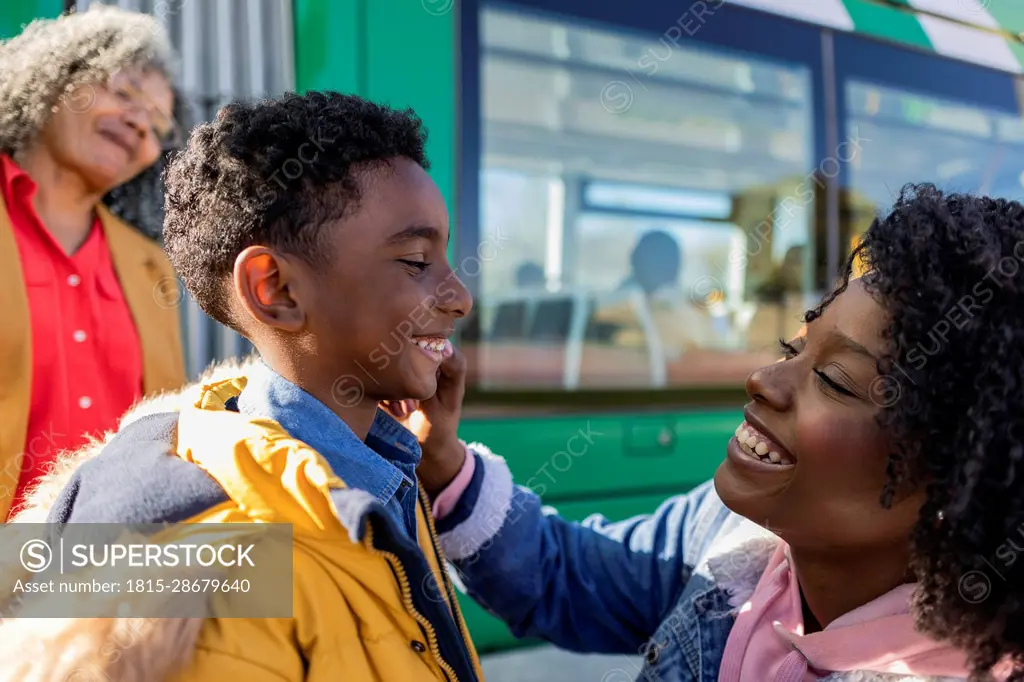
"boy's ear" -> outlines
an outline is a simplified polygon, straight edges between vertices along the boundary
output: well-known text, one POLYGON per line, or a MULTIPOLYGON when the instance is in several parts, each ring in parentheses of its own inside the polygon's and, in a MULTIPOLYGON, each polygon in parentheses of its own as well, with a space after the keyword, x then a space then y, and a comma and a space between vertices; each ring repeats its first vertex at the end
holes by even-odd
POLYGON ((233 272, 233 282, 235 293, 243 309, 258 323, 282 331, 297 333, 303 329, 305 322, 305 311, 297 291, 294 264, 287 258, 269 248, 261 246, 251 246, 242 251, 236 259, 233 272))

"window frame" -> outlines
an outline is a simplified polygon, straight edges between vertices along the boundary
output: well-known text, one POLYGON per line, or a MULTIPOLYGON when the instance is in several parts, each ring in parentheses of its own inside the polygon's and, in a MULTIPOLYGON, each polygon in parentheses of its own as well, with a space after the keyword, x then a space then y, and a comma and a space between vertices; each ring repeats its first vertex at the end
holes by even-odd
MULTIPOLYGON (((847 126, 846 85, 853 78, 974 105, 980 105, 1020 115, 1017 92, 1024 77, 961 61, 916 48, 725 3, 692 35, 682 35, 680 43, 805 66, 811 74, 812 150, 817 161, 834 156, 827 151, 841 142, 847 126)), ((460 106, 458 165, 458 222, 456 253, 460 261, 475 254, 480 237, 482 143, 480 26, 484 9, 508 10, 605 29, 631 31, 655 41, 690 9, 667 6, 660 0, 635 0, 629 4, 613 0, 463 0, 458 6, 460 106)), ((515 409, 546 409, 553 404, 572 410, 579 408, 616 410, 640 398, 648 405, 729 405, 746 398, 743 386, 716 388, 688 385, 638 391, 631 389, 484 389, 472 384, 466 388, 469 405, 503 405, 515 409)), ((839 241, 845 232, 841 211, 842 191, 850 187, 850 165, 839 158, 839 172, 823 178, 825 205, 816 206, 817 222, 810 237, 816 262, 823 264, 814 275, 816 288, 823 290, 836 278, 849 250, 839 241)), ((475 297, 480 292, 479 273, 462 278, 475 297)))
MULTIPOLYGON (((1024 114, 1018 92, 1024 98, 1024 76, 958 60, 915 48, 869 38, 854 34, 837 34, 835 38, 835 67, 837 130, 847 131, 850 117, 846 99, 847 85, 853 81, 901 90, 924 97, 930 97, 968 106, 982 107, 1015 116, 1024 114)), ((853 187, 849 163, 840 161, 838 177, 840 190, 841 214, 839 232, 843 263, 848 256, 853 227, 850 222, 851 208, 848 203, 848 193, 853 187)))

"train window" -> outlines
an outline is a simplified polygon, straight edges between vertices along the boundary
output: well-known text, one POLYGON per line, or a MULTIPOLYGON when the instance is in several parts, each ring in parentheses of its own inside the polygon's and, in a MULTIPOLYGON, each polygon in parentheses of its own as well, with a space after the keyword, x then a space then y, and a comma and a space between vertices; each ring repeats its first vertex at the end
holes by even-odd
POLYGON ((483 389, 527 388, 561 390, 740 385, 751 370, 777 357, 777 339, 795 333, 810 299, 815 205, 824 195, 813 157, 814 125, 811 72, 805 65, 780 63, 711 46, 676 46, 670 59, 647 63, 643 58, 657 43, 648 36, 487 8, 481 22, 481 236, 499 234, 498 247, 481 262, 476 304, 480 333, 465 343, 474 350, 475 382, 483 389))
POLYGON ((846 84, 847 126, 852 135, 855 131, 863 141, 863 153, 850 165, 848 186, 844 194, 844 229, 847 245, 852 247, 877 213, 889 207, 904 183, 928 180, 944 190, 979 193, 1019 200, 1024 198, 1024 118, 984 106, 935 98, 895 87, 877 85, 858 80, 851 80, 846 84))

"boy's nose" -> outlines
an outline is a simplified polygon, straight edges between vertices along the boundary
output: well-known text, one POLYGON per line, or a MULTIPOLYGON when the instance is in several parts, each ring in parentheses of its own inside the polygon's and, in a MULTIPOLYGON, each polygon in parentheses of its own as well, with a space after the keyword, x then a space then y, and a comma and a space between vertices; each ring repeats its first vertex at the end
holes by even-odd
POLYGON ((472 296, 469 291, 457 276, 451 278, 450 284, 455 295, 447 298, 439 307, 446 312, 457 318, 463 317, 467 315, 471 312, 473 305, 473 301, 472 296))

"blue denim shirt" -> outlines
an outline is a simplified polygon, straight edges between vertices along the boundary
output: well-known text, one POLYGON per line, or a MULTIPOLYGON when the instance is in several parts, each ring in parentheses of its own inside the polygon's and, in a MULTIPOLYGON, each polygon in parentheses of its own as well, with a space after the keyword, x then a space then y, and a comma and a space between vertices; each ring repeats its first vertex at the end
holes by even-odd
POLYGON ((273 370, 263 362, 256 362, 247 376, 247 385, 238 398, 238 411, 249 416, 269 418, 278 421, 291 436, 304 442, 319 452, 348 487, 367 491, 380 502, 399 528, 405 529, 411 539, 417 540, 416 524, 417 482, 415 471, 421 457, 420 447, 415 437, 391 416, 379 409, 365 443, 330 408, 273 370))

